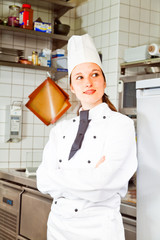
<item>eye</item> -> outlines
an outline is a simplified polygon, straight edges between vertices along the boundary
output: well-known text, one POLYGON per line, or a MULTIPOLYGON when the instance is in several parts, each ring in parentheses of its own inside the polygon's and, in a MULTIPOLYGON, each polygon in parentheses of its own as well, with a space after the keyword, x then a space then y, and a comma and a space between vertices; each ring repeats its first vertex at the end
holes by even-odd
POLYGON ((80 80, 84 78, 81 76, 77 76, 76 80, 80 80))
POLYGON ((92 77, 98 77, 100 75, 98 73, 94 73, 93 72, 92 77))

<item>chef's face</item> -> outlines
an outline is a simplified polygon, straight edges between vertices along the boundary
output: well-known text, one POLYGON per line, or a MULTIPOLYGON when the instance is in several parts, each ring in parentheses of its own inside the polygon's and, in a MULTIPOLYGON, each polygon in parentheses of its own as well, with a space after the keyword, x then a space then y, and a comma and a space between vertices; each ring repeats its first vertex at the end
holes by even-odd
POLYGON ((102 103, 102 97, 104 94, 104 90, 106 86, 106 83, 101 69, 97 64, 88 62, 90 63, 83 63, 78 65, 72 70, 71 77, 71 84, 70 86, 72 91, 80 101, 84 110, 90 109, 101 103, 102 103))

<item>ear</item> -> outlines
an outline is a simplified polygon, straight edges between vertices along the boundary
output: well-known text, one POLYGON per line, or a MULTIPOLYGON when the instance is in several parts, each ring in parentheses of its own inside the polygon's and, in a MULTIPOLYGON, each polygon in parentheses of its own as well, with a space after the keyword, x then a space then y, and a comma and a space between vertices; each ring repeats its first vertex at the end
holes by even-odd
POLYGON ((71 92, 75 94, 74 87, 73 89, 72 83, 70 86, 71 92))
POLYGON ((106 80, 104 83, 104 87, 105 89, 107 85, 106 84, 106 80))

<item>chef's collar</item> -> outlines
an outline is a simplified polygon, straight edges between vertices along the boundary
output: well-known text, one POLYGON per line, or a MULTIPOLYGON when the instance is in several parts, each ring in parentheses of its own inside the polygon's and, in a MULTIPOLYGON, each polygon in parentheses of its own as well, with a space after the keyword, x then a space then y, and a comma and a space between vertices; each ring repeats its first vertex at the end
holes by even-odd
MULTIPOLYGON (((110 108, 109 108, 107 103, 101 102, 103 103, 101 103, 98 105, 94 107, 89 110, 89 119, 98 119, 103 117, 104 116, 106 117, 111 115, 111 111, 112 112, 110 108)), ((78 112, 83 111, 82 106, 79 110, 80 111, 78 112)))

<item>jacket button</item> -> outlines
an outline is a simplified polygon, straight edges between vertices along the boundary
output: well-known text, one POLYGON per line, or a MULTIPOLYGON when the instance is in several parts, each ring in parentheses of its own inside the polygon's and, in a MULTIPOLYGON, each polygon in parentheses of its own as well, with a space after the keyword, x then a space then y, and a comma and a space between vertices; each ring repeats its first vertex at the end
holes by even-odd
POLYGON ((75 209, 75 212, 78 212, 78 209, 75 209))
POLYGON ((62 161, 60 158, 59 162, 61 163, 62 161))
POLYGON ((73 123, 74 122, 77 120, 73 119, 73 123))
POLYGON ((65 139, 65 136, 63 136, 63 139, 65 139))
POLYGON ((88 159, 88 163, 91 163, 90 159, 89 161, 88 159))
POLYGON ((96 136, 93 136, 94 139, 96 139, 96 136))
POLYGON ((57 204, 57 201, 55 201, 55 204, 57 204))
POLYGON ((106 116, 103 116, 103 119, 106 119, 106 116))

